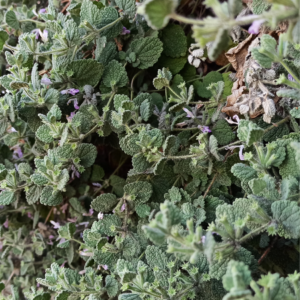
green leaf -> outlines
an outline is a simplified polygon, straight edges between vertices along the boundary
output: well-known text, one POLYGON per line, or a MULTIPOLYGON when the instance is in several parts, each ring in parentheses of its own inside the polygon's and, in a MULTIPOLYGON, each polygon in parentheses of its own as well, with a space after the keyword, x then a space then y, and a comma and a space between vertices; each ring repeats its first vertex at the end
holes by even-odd
POLYGON ((152 194, 152 185, 149 183, 145 181, 139 181, 131 183, 125 185, 124 187, 124 191, 126 194, 126 195, 130 196, 130 200, 132 200, 137 204, 139 204, 147 202, 150 198, 152 194))
POLYGON ((272 67, 273 59, 261 53, 260 53, 258 48, 253 48, 251 51, 252 57, 264 68, 270 68, 272 67))
POLYGON ((257 172, 251 167, 241 163, 236 163, 238 164, 233 165, 231 169, 231 172, 238 178, 242 180, 249 180, 257 176, 257 172))
POLYGON ((109 275, 105 277, 105 288, 107 292, 109 297, 113 297, 117 295, 119 289, 118 288, 118 281, 113 277, 109 275))
POLYGON ((5 44, 9 37, 8 33, 5 30, 1 29, 0 30, 0 51, 4 50, 3 49, 4 44, 5 44))
POLYGON ((34 185, 30 187, 29 188, 27 192, 26 190, 26 199, 28 203, 29 204, 33 204, 37 202, 40 199, 42 191, 43 188, 39 186, 34 185))
POLYGON ((247 289, 252 279, 251 276, 251 272, 248 267, 243 262, 239 262, 232 260, 228 263, 227 267, 227 271, 225 275, 224 275, 222 279, 224 288, 229 292, 224 298, 228 299, 237 297, 241 298, 242 297, 246 297, 251 295, 251 291, 247 289))
POLYGON ((125 86, 128 82, 129 80, 124 66, 120 63, 115 60, 113 60, 106 66, 103 77, 103 82, 105 86, 113 88, 114 87, 121 87, 125 86))
POLYGON ((186 56, 179 57, 175 58, 170 57, 163 54, 162 54, 158 62, 160 66, 167 69, 174 75, 175 75, 181 71, 183 69, 187 62, 187 60, 186 56))
MULTIPOLYGON (((47 113, 47 117, 50 122, 52 122, 52 117, 54 117, 56 121, 60 120, 62 116, 62 114, 61 110, 57 104, 54 104, 51 108, 49 112, 47 113)), ((41 116, 43 115, 38 115, 41 116)))
POLYGON ((98 165, 95 165, 94 163, 92 170, 92 174, 90 180, 93 182, 97 182, 101 181, 105 174, 105 173, 102 167, 98 165))
POLYGON ((250 146, 255 142, 259 141, 262 137, 264 133, 264 130, 254 123, 254 122, 246 120, 240 120, 237 132, 238 136, 238 137, 241 141, 245 142, 247 146, 250 146))
POLYGON ((172 78, 172 74, 168 69, 164 68, 162 70, 158 70, 158 74, 156 78, 154 78, 153 83, 154 87, 158 90, 163 89, 161 88, 168 87, 170 84, 170 82, 172 78))
POLYGON ((175 13, 175 10, 178 4, 178 0, 148 0, 143 3, 143 5, 138 8, 137 12, 144 15, 146 20, 147 20, 148 25, 157 30, 162 28, 166 26, 169 20, 171 14, 175 13))
POLYGON ((130 45, 130 51, 134 53, 135 53, 136 57, 137 64, 135 65, 140 69, 146 69, 154 65, 158 60, 161 54, 163 49, 163 45, 161 41, 156 37, 145 37, 147 38, 142 38, 134 40, 130 45))
POLYGON ((111 231, 112 227, 120 227, 122 226, 122 222, 120 218, 116 215, 110 214, 106 214, 108 215, 104 215, 103 219, 97 222, 94 222, 92 227, 92 231, 96 231, 102 234, 110 236, 114 236, 118 233, 115 231, 111 231))
POLYGON ((300 118, 300 109, 297 108, 299 107, 296 107, 291 110, 290 111, 291 116, 295 118, 300 118))
POLYGON ((40 199, 41 204, 52 206, 55 206, 61 204, 63 200, 63 197, 61 193, 62 192, 56 191, 55 192, 51 186, 47 186, 43 188, 40 199))
POLYGON ((122 24, 120 19, 118 22, 116 22, 119 17, 118 11, 113 7, 109 6, 111 7, 106 7, 100 11, 100 23, 95 26, 99 29, 101 29, 107 26, 109 27, 103 31, 102 30, 101 35, 105 36, 108 38, 112 38, 116 37, 121 33, 123 25, 122 24), (110 25, 113 24, 114 22, 114 25, 110 25))
POLYGON ((166 269, 167 267, 168 260, 166 255, 162 250, 155 246, 148 246, 146 249, 145 253, 148 265, 152 268, 156 268, 156 267, 162 270, 166 269))
POLYGON ((0 292, 4 290, 5 289, 5 285, 2 281, 0 284, 0 292))
POLYGON ((279 230, 278 234, 287 238, 291 238, 298 239, 300 236, 300 217, 299 219, 300 212, 300 208, 296 202, 293 202, 284 200, 280 200, 273 203, 272 202, 271 209, 275 220, 281 224, 283 228, 283 232, 281 232, 279 228, 279 230))
POLYGON ((2 191, 0 194, 0 205, 8 205, 12 203, 17 200, 17 198, 16 194, 12 191, 2 191))
POLYGON ((14 29, 18 30, 20 27, 17 17, 14 11, 10 10, 8 10, 5 15, 5 21, 8 25, 14 29))
POLYGON ((45 143, 50 143, 54 140, 50 133, 51 133, 51 129, 46 124, 42 124, 44 125, 40 126, 36 132, 36 137, 40 140, 45 143))
POLYGON ((29 84, 25 82, 19 81, 12 81, 9 85, 11 89, 16 90, 23 88, 29 88, 29 84))
POLYGON ((130 16, 128 17, 133 18, 135 16, 136 10, 136 1, 134 0, 115 0, 117 6, 122 10, 124 14, 130 16))
POLYGON ((178 57, 185 56, 185 55, 187 51, 187 39, 185 33, 183 29, 180 25, 173 24, 169 24, 166 28, 163 29, 161 39, 163 43, 163 53, 167 56, 174 58, 178 57))
POLYGON ((114 194, 108 193, 104 193, 106 194, 103 194, 94 199, 91 204, 91 208, 98 212, 109 212, 114 208, 118 201, 116 196, 114 194))
POLYGON ((104 69, 103 65, 100 63, 92 59, 80 59, 82 60, 77 60, 72 62, 69 67, 71 68, 69 69, 75 73, 72 76, 79 86, 90 85, 94 86, 97 85, 102 76, 104 69))
POLYGON ((76 232, 76 227, 74 223, 67 223, 66 225, 62 226, 58 229, 58 232, 60 236, 61 237, 69 240, 74 238, 75 230, 76 232))
POLYGON ((83 167, 87 168, 93 165, 95 161, 97 154, 97 148, 92 144, 82 143, 84 144, 80 144, 76 149, 74 154, 75 156, 80 158, 80 163, 83 167))
POLYGON ((218 31, 211 46, 208 49, 208 57, 211 61, 215 61, 224 50, 227 49, 231 42, 232 42, 230 38, 227 30, 221 27, 218 31))
POLYGON ((199 82, 199 81, 194 84, 194 86, 197 92, 198 96, 205 98, 209 98, 213 96, 212 95, 211 91, 207 89, 210 84, 212 83, 216 83, 220 81, 223 81, 223 78, 221 73, 215 71, 211 71, 213 72, 210 72, 204 77, 203 82, 199 82))
POLYGON ((145 121, 148 121, 150 117, 152 114, 152 106, 149 100, 147 99, 143 101, 140 107, 140 114, 141 118, 145 121))
POLYGON ((84 0, 82 3, 80 12, 81 22, 86 21, 90 23, 92 25, 96 27, 99 26, 101 19, 101 11, 97 6, 93 4, 93 2, 88 0, 84 0))
POLYGON ((218 142, 219 145, 226 145, 230 143, 235 139, 235 135, 227 121, 225 120, 219 119, 213 127, 212 129, 212 133, 216 138, 218 142))

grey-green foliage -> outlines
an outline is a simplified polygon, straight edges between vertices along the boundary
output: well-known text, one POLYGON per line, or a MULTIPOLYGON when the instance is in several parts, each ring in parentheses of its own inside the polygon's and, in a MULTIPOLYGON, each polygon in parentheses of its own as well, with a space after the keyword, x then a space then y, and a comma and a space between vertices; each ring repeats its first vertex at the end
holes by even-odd
POLYGON ((299 203, 300 156, 299 151, 299 70, 300 64, 298 7, 296 2, 286 0, 270 5, 260 1, 247 4, 254 14, 242 16, 243 6, 240 0, 193 2, 170 0, 147 0, 140 3, 133 0, 91 1, 65 3, 65 9, 52 0, 44 11, 30 1, 25 4, 2 2, 0 49, 6 51, 1 59, 0 138, 0 281, 0 290, 10 299, 49 300, 51 296, 58 300, 149 299, 185 300, 256 299, 299 299, 299 274, 295 272, 298 265, 298 240, 300 236, 299 203), (249 95, 266 110, 271 98, 282 97, 276 104, 276 114, 269 125, 251 114, 234 116, 239 110, 231 103, 239 87, 243 97, 249 95), (278 40, 268 34, 262 35, 249 47, 254 35, 244 42, 246 37, 240 27, 262 19, 266 28, 288 23, 288 32, 280 34, 278 40), (237 42, 244 41, 242 54, 248 52, 244 66, 226 65, 223 52, 232 51, 237 42), (272 81, 262 77, 264 73, 274 74, 272 81), (237 68, 236 82, 231 72, 232 68, 237 68), (179 16, 186 11, 193 19, 179 16), (212 64, 215 59, 220 71, 212 64), (184 21, 194 26, 183 26, 184 21), (13 285, 10 292, 6 283, 13 285), (36 287, 36 277, 41 287, 36 287))

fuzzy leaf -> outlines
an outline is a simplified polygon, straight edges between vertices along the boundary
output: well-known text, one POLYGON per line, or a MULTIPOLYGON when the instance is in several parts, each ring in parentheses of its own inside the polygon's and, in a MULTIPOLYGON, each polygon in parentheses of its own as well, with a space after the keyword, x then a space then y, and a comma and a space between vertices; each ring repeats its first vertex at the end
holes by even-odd
POLYGON ((110 87, 121 87, 125 86, 128 82, 129 80, 124 66, 120 63, 115 60, 113 60, 106 66, 103 77, 103 82, 105 86, 110 87))
POLYGON ((134 41, 130 44, 130 48, 131 52, 135 53, 136 57, 137 64, 136 66, 140 69, 146 69, 154 65, 158 60, 163 50, 163 45, 161 41, 156 37, 148 37, 144 38, 141 38, 134 41))
POLYGON ((62 196, 61 192, 57 191, 53 191, 53 189, 51 186, 48 186, 44 187, 41 194, 40 199, 41 204, 52 206, 55 206, 61 204, 63 200, 63 196, 62 196))
POLYGON ((255 124, 254 122, 245 120, 240 120, 240 121, 237 133, 240 140, 246 143, 247 146, 251 146, 254 142, 256 142, 260 140, 264 133, 264 130, 255 124))
POLYGON ((178 4, 178 0, 148 0, 143 3, 143 5, 138 9, 138 13, 143 14, 148 23, 148 25, 157 30, 162 28, 167 25, 168 22, 171 14, 174 13, 176 8, 178 4))
POLYGON ((70 64, 70 68, 74 73, 72 76, 79 86, 90 85, 94 86, 97 85, 102 76, 104 69, 103 65, 92 59, 83 59, 74 61, 70 64))
POLYGON ((8 205, 12 203, 17 200, 17 198, 16 194, 12 191, 2 191, 0 194, 0 205, 8 205))
POLYGON ((107 194, 103 194, 94 199, 91 204, 91 208, 98 212, 107 212, 111 211, 118 201, 116 196, 115 195, 110 193, 105 193, 107 194))

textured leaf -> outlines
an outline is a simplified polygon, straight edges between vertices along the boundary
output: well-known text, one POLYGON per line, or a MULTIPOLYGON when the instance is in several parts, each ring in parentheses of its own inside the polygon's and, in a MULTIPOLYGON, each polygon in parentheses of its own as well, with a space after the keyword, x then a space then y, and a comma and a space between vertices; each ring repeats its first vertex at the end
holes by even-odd
POLYGON ((103 81, 104 85, 108 87, 112 87, 116 86, 117 87, 121 87, 125 86, 128 82, 129 80, 125 68, 122 64, 117 62, 118 61, 113 60, 106 66, 103 77, 103 81))
POLYGON ((279 233, 282 237, 282 235, 287 238, 291 238, 298 239, 300 236, 300 217, 299 219, 300 211, 300 207, 296 204, 298 203, 284 200, 280 200, 273 203, 271 207, 275 220, 281 223, 283 227, 283 235, 280 231, 279 233))
POLYGON ((2 191, 0 194, 0 205, 8 205, 12 203, 17 200, 17 198, 16 194, 12 191, 2 191))
POLYGON ((57 191, 53 191, 53 188, 49 186, 46 186, 42 191, 40 198, 41 205, 42 204, 51 206, 55 206, 61 204, 63 200, 63 196, 62 196, 61 192, 57 191))
POLYGON ((163 43, 163 52, 164 54, 173 58, 179 57, 181 56, 185 56, 185 55, 187 51, 187 39, 183 29, 180 25, 173 24, 169 24, 166 28, 163 29, 162 33, 162 37, 161 39, 163 43))
POLYGON ((139 63, 137 65, 138 68, 142 69, 146 69, 154 65, 158 60, 161 54, 163 49, 163 45, 161 41, 156 37, 147 37, 145 38, 137 39, 130 44, 130 50, 135 53, 136 57, 136 59, 139 63))
POLYGON ((212 129, 212 133, 216 138, 218 142, 219 145, 226 145, 230 143, 234 140, 235 136, 234 132, 232 130, 227 121, 220 119, 222 120, 218 120, 212 129))
POLYGON ((148 23, 148 25, 152 27, 154 29, 160 29, 167 25, 168 22, 171 14, 174 13, 176 8, 178 4, 178 0, 148 0, 138 9, 138 13, 143 14, 148 23))
POLYGON ((80 164, 84 167, 86 168, 92 166, 94 163, 97 155, 97 151, 96 147, 92 144, 87 144, 83 143, 78 146, 75 151, 75 157, 79 157, 80 159, 80 164))
POLYGON ((112 276, 108 275, 105 279, 105 287, 107 291, 109 297, 113 297, 117 295, 118 291, 118 281, 114 278, 112 276))
POLYGON ((239 124, 238 131, 237 130, 238 137, 241 141, 245 142, 247 146, 250 146, 255 142, 259 141, 262 137, 264 133, 264 130, 255 124, 254 122, 245 120, 240 120, 239 124))
POLYGON ((135 0, 116 0, 116 5, 121 9, 125 15, 127 15, 132 18, 135 16, 136 10, 136 4, 135 0))
POLYGON ((8 25, 14 29, 18 30, 20 27, 17 17, 14 11, 10 10, 8 10, 5 15, 5 21, 8 25))
POLYGON ((79 86, 90 85, 94 86, 97 85, 102 76, 104 69, 102 64, 92 59, 82 59, 80 60, 74 61, 70 64, 70 68, 74 73, 72 77, 74 78, 79 86))
POLYGON ((103 194, 94 199, 91 204, 91 208, 98 212, 110 212, 118 202, 117 198, 114 194, 108 193, 104 194, 103 194))
POLYGON ((3 47, 5 43, 8 39, 9 36, 5 30, 1 29, 0 32, 0 51, 4 50, 3 49, 3 47))
POLYGON ((149 100, 147 99, 143 101, 140 107, 140 114, 142 118, 144 121, 148 121, 150 117, 152 114, 152 106, 149 100))
POLYGON ((44 125, 40 126, 36 132, 36 134, 37 138, 41 140, 42 142, 46 143, 50 143, 54 140, 51 134, 50 133, 51 131, 47 124, 42 124, 44 125))

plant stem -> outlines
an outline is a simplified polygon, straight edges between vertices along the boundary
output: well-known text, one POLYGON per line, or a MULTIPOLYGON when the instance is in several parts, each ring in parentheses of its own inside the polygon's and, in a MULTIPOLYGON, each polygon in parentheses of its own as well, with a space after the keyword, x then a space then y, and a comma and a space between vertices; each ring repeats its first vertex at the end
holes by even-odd
POLYGON ((122 20, 122 17, 120 17, 113 22, 105 26, 98 30, 96 31, 99 33, 111 27, 117 23, 121 20, 122 20))
POLYGON ((141 74, 143 71, 144 73, 144 70, 140 70, 140 71, 136 73, 133 77, 131 81, 131 101, 133 100, 134 88, 133 89, 134 82, 137 76, 141 74))
POLYGON ((300 86, 300 79, 298 77, 290 67, 282 60, 280 62, 282 65, 294 79, 300 86))
POLYGON ((218 173, 216 173, 210 183, 208 187, 205 192, 204 197, 203 195, 204 199, 205 199, 210 190, 218 175, 218 173))
POLYGON ((277 127, 282 124, 289 121, 290 120, 290 116, 287 116, 287 117, 276 123, 275 123, 271 126, 264 130, 264 134, 268 132, 274 128, 277 127))
POLYGON ((269 223, 265 224, 258 228, 250 232, 238 240, 237 241, 238 243, 242 243, 246 241, 252 237, 258 234, 262 231, 268 227, 269 223))
POLYGON ((36 24, 40 24, 39 25, 44 27, 47 25, 45 24, 47 23, 36 20, 30 19, 25 19, 23 20, 18 20, 20 23, 25 22, 32 22, 36 24))

